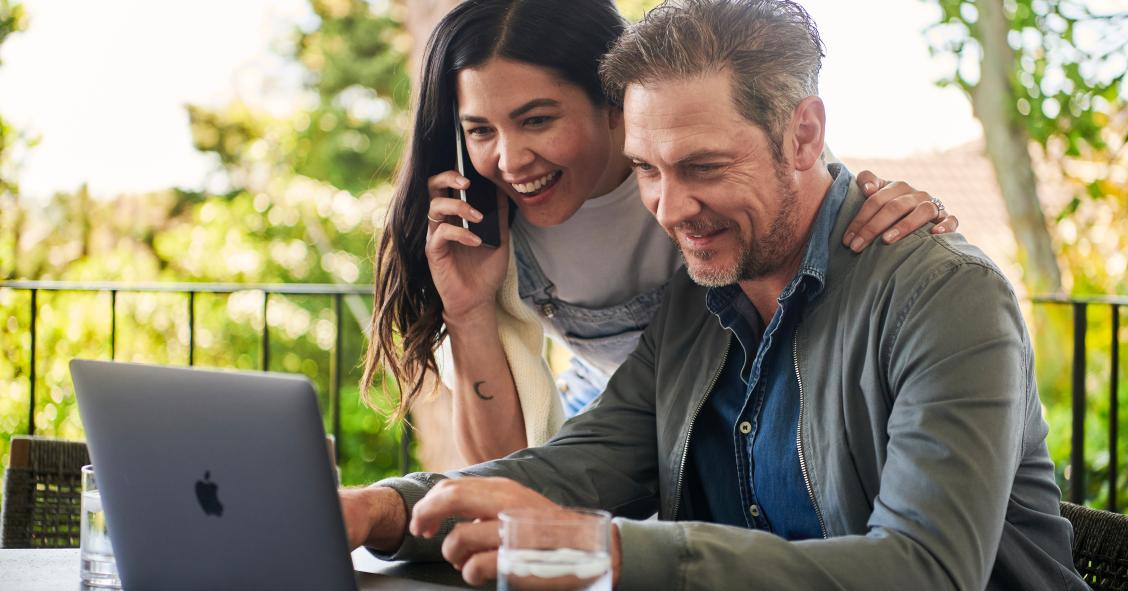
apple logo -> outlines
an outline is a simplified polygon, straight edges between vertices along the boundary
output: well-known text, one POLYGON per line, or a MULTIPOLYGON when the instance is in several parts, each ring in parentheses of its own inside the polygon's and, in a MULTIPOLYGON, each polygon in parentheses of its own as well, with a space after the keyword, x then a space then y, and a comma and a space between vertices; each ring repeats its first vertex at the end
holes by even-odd
POLYGON ((195 492, 198 500, 205 514, 221 517, 223 512, 223 506, 219 501, 217 492, 218 486, 216 483, 210 481, 210 471, 205 471, 204 480, 197 481, 195 485, 195 492))

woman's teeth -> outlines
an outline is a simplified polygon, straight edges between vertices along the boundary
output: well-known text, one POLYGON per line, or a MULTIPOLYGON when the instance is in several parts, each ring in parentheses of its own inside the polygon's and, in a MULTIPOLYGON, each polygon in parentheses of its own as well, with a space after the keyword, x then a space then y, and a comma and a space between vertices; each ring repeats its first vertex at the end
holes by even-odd
POLYGON ((528 183, 510 184, 515 190, 525 195, 533 195, 539 192, 557 180, 561 171, 555 171, 540 178, 528 183))

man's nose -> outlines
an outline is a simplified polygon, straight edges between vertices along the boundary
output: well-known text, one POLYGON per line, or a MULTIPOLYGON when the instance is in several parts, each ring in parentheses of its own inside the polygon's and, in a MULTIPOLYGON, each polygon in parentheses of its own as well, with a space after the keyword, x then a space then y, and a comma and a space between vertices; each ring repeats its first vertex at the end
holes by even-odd
POLYGON ((658 222, 664 227, 671 228, 679 223, 695 217, 701 210, 700 204, 686 185, 670 175, 666 175, 657 185, 658 194, 655 214, 658 222))

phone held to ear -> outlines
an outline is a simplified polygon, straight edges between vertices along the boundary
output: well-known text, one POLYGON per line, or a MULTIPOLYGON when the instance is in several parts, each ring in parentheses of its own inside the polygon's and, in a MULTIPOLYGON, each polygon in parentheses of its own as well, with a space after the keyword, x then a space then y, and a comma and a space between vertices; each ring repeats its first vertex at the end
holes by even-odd
POLYGON ((471 181, 468 189, 458 191, 461 200, 468 203, 475 209, 483 214, 482 222, 475 223, 462 219, 463 227, 469 230, 479 237, 484 245, 498 247, 501 243, 497 193, 495 185, 483 176, 474 168, 464 147, 463 131, 458 119, 457 104, 455 110, 456 164, 459 174, 471 181))

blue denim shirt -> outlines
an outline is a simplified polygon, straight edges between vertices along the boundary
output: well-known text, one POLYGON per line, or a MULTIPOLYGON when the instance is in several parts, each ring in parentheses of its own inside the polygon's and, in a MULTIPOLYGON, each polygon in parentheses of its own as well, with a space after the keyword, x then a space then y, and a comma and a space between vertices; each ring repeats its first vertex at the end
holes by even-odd
POLYGON ((829 167, 834 178, 815 219, 800 270, 779 296, 779 307, 762 333, 760 316, 737 284, 710 289, 705 300, 709 309, 732 335, 728 359, 699 415, 691 448, 692 468, 697 481, 691 488, 692 518, 769 531, 790 540, 819 538, 823 535, 811 502, 799 461, 797 443, 800 392, 794 366, 793 347, 794 332, 806 303, 821 294, 825 283, 830 235, 850 184, 850 175, 840 166, 829 167))

